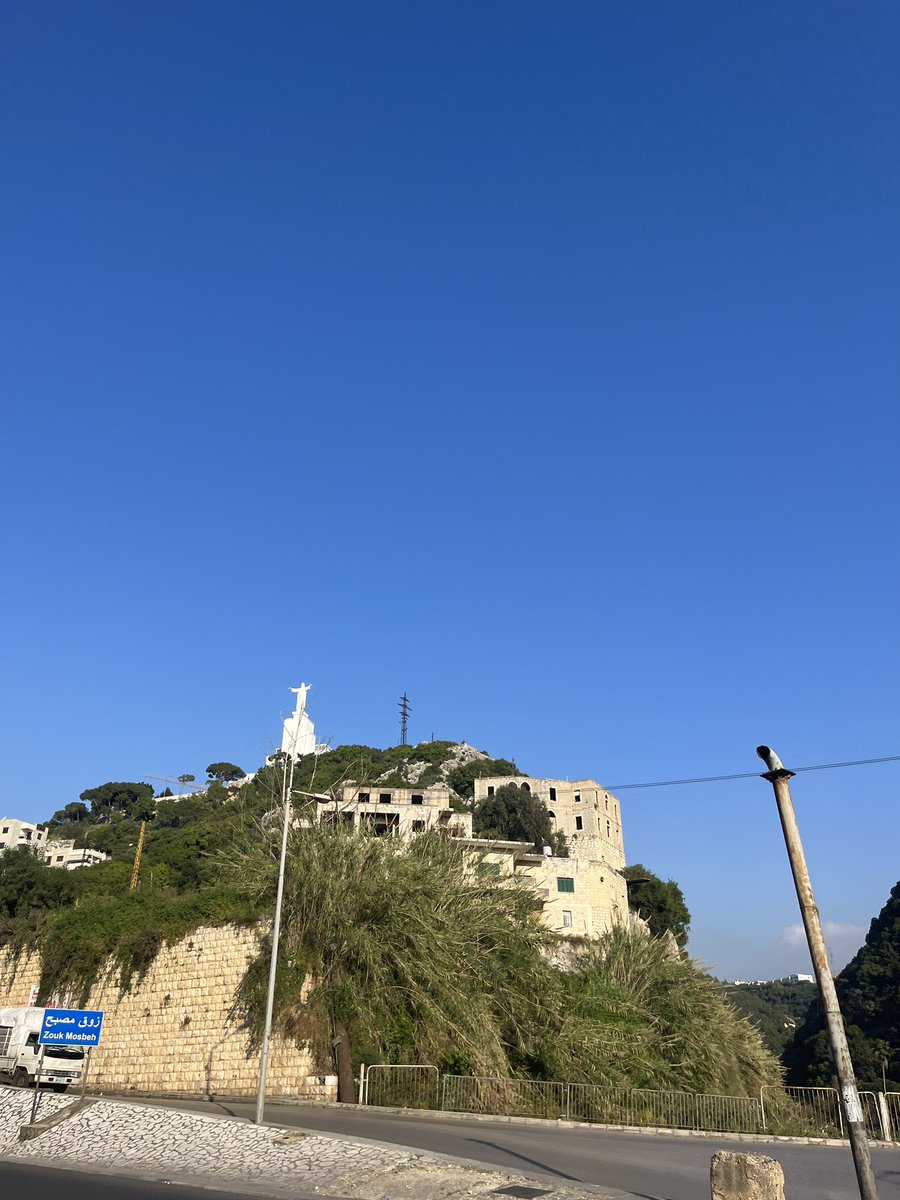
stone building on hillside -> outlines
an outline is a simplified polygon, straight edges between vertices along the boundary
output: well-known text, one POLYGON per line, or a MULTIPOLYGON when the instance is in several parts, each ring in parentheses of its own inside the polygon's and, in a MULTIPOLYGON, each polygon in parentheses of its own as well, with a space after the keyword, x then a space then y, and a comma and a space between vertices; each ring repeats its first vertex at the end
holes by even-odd
POLYGON ((475 779, 475 804, 492 795, 502 786, 514 784, 539 797, 547 807, 553 832, 562 832, 568 841, 570 857, 606 863, 619 872, 626 867, 619 800, 594 780, 575 781, 531 778, 522 775, 475 779))
POLYGON ((554 829, 566 834, 570 857, 552 857, 548 850, 538 854, 531 844, 475 838, 472 832, 472 813, 456 811, 451 802, 453 794, 446 784, 423 788, 345 783, 337 798, 317 803, 319 823, 329 825, 345 823, 369 830, 373 835, 408 838, 427 831, 442 831, 494 864, 500 873, 526 877, 543 902, 542 919, 558 935, 593 938, 616 925, 628 922, 627 888, 621 872, 625 864, 619 801, 594 781, 537 780, 519 775, 475 780, 475 803, 505 784, 514 783, 538 795, 547 804, 554 829))
POLYGON ((627 890, 625 881, 619 872, 599 862, 582 858, 558 857, 536 853, 530 844, 473 838, 463 840, 474 851, 481 851, 488 863, 496 863, 501 874, 513 874, 527 879, 542 902, 541 920, 552 931, 563 937, 593 938, 628 920, 627 890))
POLYGON ((343 785, 339 799, 318 803, 319 823, 333 825, 341 823, 354 824, 367 829, 377 836, 389 835, 407 837, 429 830, 443 830, 453 837, 472 837, 472 813, 456 812, 451 805, 451 791, 446 784, 423 788, 374 785, 360 786, 354 783, 343 785))
POLYGON ((627 885, 622 873, 626 863, 619 800, 594 780, 537 779, 524 776, 506 776, 475 779, 475 805, 504 786, 512 784, 531 792, 544 802, 549 812, 552 831, 564 833, 568 846, 568 857, 553 857, 547 854, 512 852, 512 871, 529 876, 544 901, 543 920, 554 931, 565 936, 596 937, 614 926, 629 923, 627 885))

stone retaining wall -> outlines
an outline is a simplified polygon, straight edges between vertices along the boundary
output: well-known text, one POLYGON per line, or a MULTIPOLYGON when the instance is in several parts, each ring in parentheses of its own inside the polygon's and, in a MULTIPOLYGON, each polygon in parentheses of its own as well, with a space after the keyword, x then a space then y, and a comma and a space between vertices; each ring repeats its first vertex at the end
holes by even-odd
MULTIPOLYGON (((117 982, 98 982, 91 991, 85 1007, 105 1010, 101 1045, 92 1053, 89 1089, 195 1095, 252 1096, 257 1093, 259 1053, 249 1053, 247 1034, 230 1015, 235 991, 257 942, 252 929, 224 926, 201 928, 174 946, 163 947, 144 978, 120 998, 117 982)), ((277 1037, 271 1043, 268 1076, 268 1094, 273 1097, 284 1096, 336 1100, 334 1076, 316 1077, 309 1053, 277 1037)), ((39 955, 22 956, 14 968, 6 954, 0 956, 0 1007, 27 1006, 32 988, 40 979, 39 955)))

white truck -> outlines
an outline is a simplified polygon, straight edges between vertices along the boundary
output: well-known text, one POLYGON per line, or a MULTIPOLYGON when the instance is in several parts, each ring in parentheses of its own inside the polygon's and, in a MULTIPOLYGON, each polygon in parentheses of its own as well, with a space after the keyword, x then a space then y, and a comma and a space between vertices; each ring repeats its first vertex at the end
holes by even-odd
POLYGON ((39 1045, 38 1040, 45 1010, 41 1007, 0 1008, 0 1084, 25 1087, 34 1085, 40 1067, 40 1083, 49 1085, 57 1092, 64 1092, 68 1086, 81 1080, 84 1057, 84 1049, 59 1045, 39 1045))

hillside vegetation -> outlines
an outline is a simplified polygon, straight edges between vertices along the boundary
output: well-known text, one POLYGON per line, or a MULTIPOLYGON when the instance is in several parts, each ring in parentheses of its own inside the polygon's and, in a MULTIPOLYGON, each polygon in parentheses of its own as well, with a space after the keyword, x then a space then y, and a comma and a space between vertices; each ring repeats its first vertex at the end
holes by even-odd
MULTIPOLYGON (((900 1091, 900 885, 898 881, 879 915, 872 920, 864 945, 834 981, 844 1017, 850 1050, 860 1088, 900 1091)), ((790 1082, 830 1085, 833 1069, 818 1000, 810 1006, 805 1019, 785 1048, 783 1057, 790 1082)))
POLYGON ((759 984, 727 984, 727 992, 730 1002, 759 1029, 765 1043, 772 1053, 780 1057, 787 1043, 792 1039, 795 1029, 803 1023, 810 1008, 816 1001, 817 995, 815 985, 808 982, 788 982, 775 981, 759 984))
MULTIPOLYGON (((779 1068, 756 1033, 728 1004, 724 989, 663 940, 619 930, 576 954, 567 942, 563 971, 553 936, 537 918, 537 900, 525 885, 501 878, 453 843, 427 834, 403 844, 312 824, 291 832, 276 1016, 281 1029, 312 1045, 328 1070, 337 1029, 338 1065, 345 1077, 361 1058, 434 1063, 446 1070, 748 1094, 779 1080, 779 1068)), ((284 761, 278 757, 245 780, 234 764, 224 764, 206 791, 181 799, 154 796, 146 784, 121 782, 90 789, 53 815, 51 836, 70 837, 111 854, 108 862, 72 873, 47 867, 24 848, 0 856, 0 939, 15 952, 32 946, 42 952, 41 997, 68 989, 82 1003, 107 959, 123 990, 145 971, 160 948, 203 924, 256 923, 265 931, 272 914, 280 837, 284 761), (142 820, 146 829, 139 888, 128 890, 142 820)), ((469 809, 477 776, 522 773, 513 762, 445 742, 383 750, 351 745, 297 762, 293 782, 298 791, 329 792, 348 780, 392 786, 446 783, 456 806, 469 809)), ((248 1030, 259 1032, 268 950, 265 932, 237 999, 248 1030)))

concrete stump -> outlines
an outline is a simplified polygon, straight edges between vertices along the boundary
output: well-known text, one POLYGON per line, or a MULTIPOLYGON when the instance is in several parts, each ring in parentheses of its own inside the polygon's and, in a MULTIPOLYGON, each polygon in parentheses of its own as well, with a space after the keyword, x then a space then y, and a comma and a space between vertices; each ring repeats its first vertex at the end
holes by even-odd
POLYGON ((774 1159, 761 1155, 720 1151, 713 1156, 711 1162, 711 1184, 712 1200, 784 1200, 784 1177, 781 1165, 774 1159))

